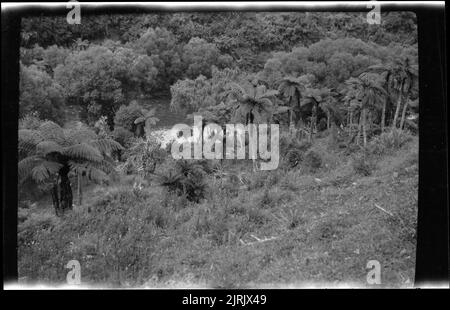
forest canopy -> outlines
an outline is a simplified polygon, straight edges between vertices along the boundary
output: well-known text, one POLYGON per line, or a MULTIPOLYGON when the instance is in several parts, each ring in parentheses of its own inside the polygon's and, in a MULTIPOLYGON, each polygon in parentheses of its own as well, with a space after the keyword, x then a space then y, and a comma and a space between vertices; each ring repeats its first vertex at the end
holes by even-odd
POLYGON ((277 88, 281 77, 312 74, 318 87, 327 87, 340 91, 348 78, 358 75, 370 66, 385 63, 389 60, 402 55, 417 63, 417 34, 415 14, 406 12, 382 13, 381 25, 368 25, 364 13, 282 13, 222 12, 218 13, 174 13, 84 16, 81 25, 69 25, 63 17, 35 17, 23 19, 22 24, 20 116, 25 116, 31 109, 39 112, 44 119, 59 120, 66 104, 79 107, 83 120, 92 123, 102 115, 108 116, 108 122, 113 127, 114 114, 120 106, 140 97, 148 97, 171 91, 175 101, 172 106, 184 105, 177 102, 187 84, 196 82, 198 88, 203 78, 212 79, 213 68, 239 70, 248 74, 253 74, 273 88, 277 88), (37 98, 34 103, 27 98, 37 98), (50 93, 43 99, 43 93, 50 93))

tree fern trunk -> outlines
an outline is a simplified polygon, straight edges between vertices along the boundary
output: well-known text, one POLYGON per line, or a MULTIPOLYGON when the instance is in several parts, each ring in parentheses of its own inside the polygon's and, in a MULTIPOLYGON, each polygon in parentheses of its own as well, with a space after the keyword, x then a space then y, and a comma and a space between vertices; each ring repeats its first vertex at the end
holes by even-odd
POLYGON ((292 97, 290 97, 289 102, 289 108, 290 106, 289 115, 289 128, 291 131, 292 126, 293 118, 292 100, 292 97))
POLYGON ((310 129, 310 142, 314 141, 313 140, 313 133, 316 128, 317 128, 316 122, 317 115, 317 111, 316 106, 313 106, 312 113, 310 129))
POLYGON ((350 131, 353 135, 353 111, 351 110, 349 114, 350 114, 349 119, 349 133, 350 131))
POLYGON ((317 106, 315 106, 314 109, 314 130, 317 130, 317 106))
POLYGON ((403 129, 406 113, 408 105, 408 101, 406 99, 406 101, 403 108, 401 120, 400 125, 400 129, 403 129))
POLYGON ((397 101, 396 110, 394 116, 392 127, 393 129, 397 127, 397 123, 398 117, 399 112, 402 100, 402 95, 400 91, 399 96, 397 101))
POLYGON ((70 170, 68 165, 65 165, 60 171, 60 198, 59 196, 60 209, 63 213, 67 211, 68 210, 72 210, 73 198, 73 196, 70 181, 68 174, 70 170))
POLYGON ((386 101, 384 101, 382 109, 381 127, 381 131, 383 132, 384 131, 385 123, 386 107, 386 103, 387 105, 386 101))
POLYGON ((51 193, 53 204, 53 206, 55 210, 55 213, 58 217, 60 214, 60 206, 59 201, 58 180, 53 184, 52 188, 51 193))
POLYGON ((362 112, 362 120, 363 136, 363 145, 365 149, 367 144, 367 140, 366 123, 366 109, 364 108, 362 112))
POLYGON ((78 205, 81 206, 82 204, 82 176, 79 172, 78 174, 77 179, 77 189, 78 205))
POLYGON ((360 141, 361 134, 362 120, 362 114, 363 116, 362 112, 360 112, 360 116, 358 126, 358 130, 356 139, 356 144, 359 145, 360 141))

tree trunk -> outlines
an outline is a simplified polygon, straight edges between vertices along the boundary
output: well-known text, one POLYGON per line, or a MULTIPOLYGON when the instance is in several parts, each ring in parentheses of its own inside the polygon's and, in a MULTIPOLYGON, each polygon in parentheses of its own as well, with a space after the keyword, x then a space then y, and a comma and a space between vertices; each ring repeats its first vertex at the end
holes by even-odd
POLYGON ((317 110, 316 106, 313 106, 312 113, 310 129, 310 142, 314 141, 313 140, 313 133, 316 128, 317 128, 317 123, 316 125, 317 119, 317 110))
POLYGON ((359 145, 360 141, 361 134, 362 122, 362 118, 363 114, 361 110, 360 114, 358 126, 358 130, 356 140, 357 138, 356 144, 359 145))
POLYGON ((78 205, 81 206, 82 204, 82 174, 78 173, 77 180, 77 189, 78 205))
POLYGON ((403 129, 404 124, 405 120, 406 112, 408 107, 408 103, 409 103, 407 99, 406 101, 403 108, 401 120, 400 125, 400 129, 403 129))
POLYGON ((314 126, 314 130, 317 130, 317 106, 315 106, 314 109, 314 124, 313 122, 314 126))
POLYGON ((384 101, 382 109, 381 127, 381 131, 383 132, 384 131, 385 123, 386 107, 386 103, 387 105, 386 101, 384 101))
POLYGON ((68 210, 72 210, 73 196, 69 177, 68 176, 70 169, 68 165, 66 165, 60 169, 59 174, 59 181, 53 186, 52 193, 53 202, 57 216, 61 216, 68 210))
POLYGON ((402 100, 402 94, 403 93, 399 92, 399 96, 397 101, 396 110, 394 116, 392 127, 393 129, 397 127, 397 123, 398 117, 399 112, 402 100))
POLYGON ((293 114, 292 103, 291 105, 292 101, 292 97, 290 97, 289 102, 289 108, 290 106, 289 115, 289 127, 290 131, 291 131, 293 119, 293 114))
POLYGON ((292 117, 293 119, 292 115, 293 111, 291 110, 288 111, 289 123, 289 130, 288 130, 291 135, 292 133, 292 117))
POLYGON ((300 95, 298 96, 297 97, 297 104, 298 112, 296 116, 296 121, 298 128, 301 128, 303 125, 301 109, 300 99, 300 95))
POLYGON ((349 115, 349 131, 352 135, 353 133, 353 112, 354 111, 350 110, 349 115))
POLYGON ((330 128, 330 112, 327 112, 327 130, 331 129, 330 128))
POLYGON ((58 216, 60 216, 60 209, 58 189, 58 184, 59 180, 56 180, 52 187, 51 192, 51 193, 53 204, 55 210, 55 214, 58 216))
POLYGON ((140 123, 136 125, 136 136, 139 138, 143 137, 144 135, 142 123, 140 123))
POLYGON ((367 142, 366 124, 366 109, 364 108, 362 112, 362 121, 363 137, 363 144, 364 148, 366 148, 367 142))

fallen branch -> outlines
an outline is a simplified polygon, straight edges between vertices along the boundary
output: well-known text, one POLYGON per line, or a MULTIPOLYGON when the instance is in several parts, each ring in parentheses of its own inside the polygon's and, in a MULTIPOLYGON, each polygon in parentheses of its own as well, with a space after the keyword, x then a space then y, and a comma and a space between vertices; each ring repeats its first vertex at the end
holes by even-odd
POLYGON ((274 240, 279 239, 279 237, 275 237, 275 236, 267 238, 261 239, 257 237, 254 235, 249 235, 252 237, 257 241, 251 242, 246 242, 241 239, 239 239, 240 243, 246 246, 251 245, 258 243, 261 243, 274 240))
POLYGON ((392 215, 392 213, 388 211, 376 204, 375 203, 375 207, 379 209, 389 215, 393 217, 395 217, 393 213, 392 215))

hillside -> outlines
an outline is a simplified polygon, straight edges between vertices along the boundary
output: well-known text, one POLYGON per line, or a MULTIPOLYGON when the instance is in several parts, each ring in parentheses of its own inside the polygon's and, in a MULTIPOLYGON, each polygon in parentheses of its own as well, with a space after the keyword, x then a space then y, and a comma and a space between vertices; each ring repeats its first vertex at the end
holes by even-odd
POLYGON ((109 186, 91 186, 85 194, 88 203, 62 218, 54 216, 51 201, 44 199, 30 207, 19 209, 19 274, 23 282, 62 283, 65 279, 64 263, 72 259, 80 260, 83 284, 160 287, 264 287, 322 285, 366 286, 367 264, 368 260, 378 260, 381 264, 382 285, 390 287, 410 287, 414 278, 418 179, 418 137, 405 136, 399 149, 384 149, 383 155, 371 156, 372 172, 365 177, 354 170, 354 154, 348 156, 342 151, 330 149, 329 137, 318 139, 312 149, 322 157, 321 167, 312 170, 306 163, 293 169, 279 169, 272 172, 252 172, 250 162, 228 171, 245 171, 238 173, 229 173, 222 180, 216 175, 209 175, 210 198, 198 205, 188 202, 181 197, 168 196, 159 186, 145 186, 141 189, 133 188, 134 181, 131 177, 109 186), (244 182, 236 181, 236 174, 244 182))

